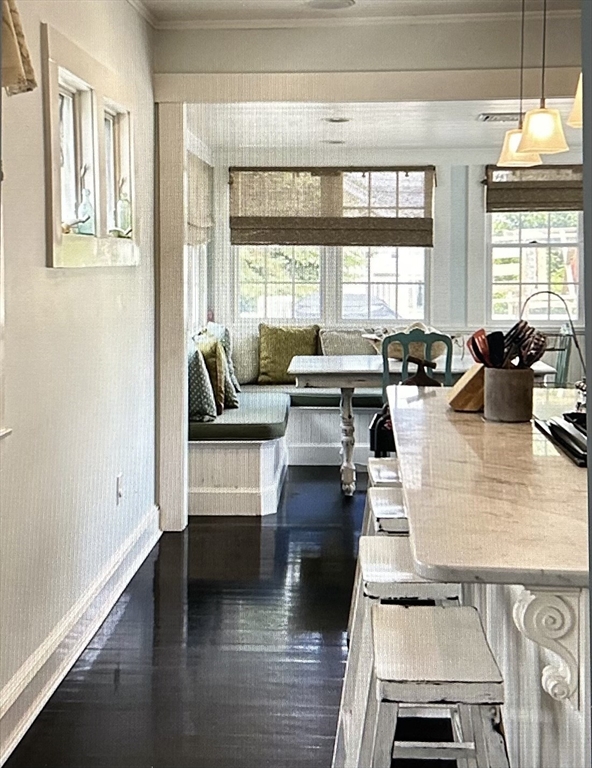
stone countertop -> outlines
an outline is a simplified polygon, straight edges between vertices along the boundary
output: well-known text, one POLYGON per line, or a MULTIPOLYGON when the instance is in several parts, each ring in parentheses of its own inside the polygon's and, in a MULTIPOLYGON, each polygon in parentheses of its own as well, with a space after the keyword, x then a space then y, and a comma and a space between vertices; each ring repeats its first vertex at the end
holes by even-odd
MULTIPOLYGON (((486 422, 481 414, 452 412, 447 403, 449 390, 390 386, 388 393, 402 475, 404 498, 409 520, 413 556, 417 572, 424 577, 439 581, 500 583, 539 586, 583 587, 588 585, 587 471, 574 464, 554 447, 531 423, 505 424, 486 422)), ((562 389, 534 389, 534 413, 543 418, 573 410, 576 391, 562 389)))

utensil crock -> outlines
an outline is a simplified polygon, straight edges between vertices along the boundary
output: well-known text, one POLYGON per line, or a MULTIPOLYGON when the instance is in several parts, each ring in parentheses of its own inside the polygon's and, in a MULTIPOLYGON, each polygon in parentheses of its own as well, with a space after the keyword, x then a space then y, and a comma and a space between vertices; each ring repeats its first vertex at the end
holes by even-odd
POLYGON ((532 409, 534 376, 532 368, 521 369, 509 368, 484 368, 484 415, 486 420, 498 422, 528 422, 532 417, 532 409))

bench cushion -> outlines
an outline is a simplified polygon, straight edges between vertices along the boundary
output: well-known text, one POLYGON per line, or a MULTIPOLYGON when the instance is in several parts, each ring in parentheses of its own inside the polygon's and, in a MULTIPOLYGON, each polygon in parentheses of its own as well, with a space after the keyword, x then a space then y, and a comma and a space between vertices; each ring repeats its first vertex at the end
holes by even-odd
MULTIPOLYGON (((340 404, 340 390, 336 388, 299 388, 294 385, 243 385, 244 392, 272 391, 289 394, 292 407, 325 407, 338 408, 340 404)), ((383 405, 381 388, 356 389, 353 399, 353 408, 367 408, 380 409, 383 405)))
POLYGON ((189 422, 189 441, 216 440, 269 440, 283 437, 287 427, 290 403, 288 394, 270 388, 256 387, 256 391, 243 391, 238 396, 240 404, 238 409, 226 411, 213 422, 189 422))

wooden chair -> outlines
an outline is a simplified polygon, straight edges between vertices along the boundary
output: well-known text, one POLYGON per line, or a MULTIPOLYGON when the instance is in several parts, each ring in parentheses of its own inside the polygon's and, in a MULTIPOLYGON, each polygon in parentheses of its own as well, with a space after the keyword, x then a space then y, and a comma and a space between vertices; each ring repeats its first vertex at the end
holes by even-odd
MULTIPOLYGON (((390 383, 389 360, 388 353, 390 344, 397 341, 401 346, 403 351, 402 360, 401 384, 409 377, 408 366, 410 353, 409 348, 410 343, 422 343, 425 348, 424 358, 430 361, 432 345, 436 342, 443 342, 447 347, 444 382, 446 386, 452 386, 452 362, 453 350, 452 339, 447 335, 433 332, 427 333, 420 329, 414 329, 408 332, 401 332, 389 335, 382 339, 382 357, 383 361, 382 374, 382 381, 383 399, 386 403, 386 388, 390 383)), ((434 377, 429 368, 425 371, 429 377, 434 377)))

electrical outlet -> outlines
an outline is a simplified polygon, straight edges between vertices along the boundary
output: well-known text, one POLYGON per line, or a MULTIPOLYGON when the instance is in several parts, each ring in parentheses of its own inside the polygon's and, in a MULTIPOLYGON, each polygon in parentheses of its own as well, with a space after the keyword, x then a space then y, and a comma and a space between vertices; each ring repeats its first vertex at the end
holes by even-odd
POLYGON ((123 477, 122 473, 117 475, 116 482, 116 504, 119 505, 123 497, 123 477))

